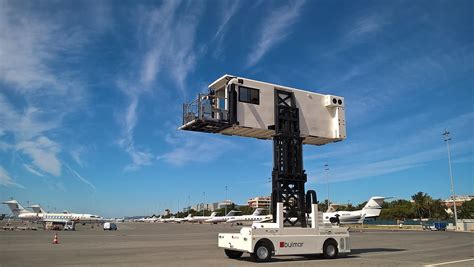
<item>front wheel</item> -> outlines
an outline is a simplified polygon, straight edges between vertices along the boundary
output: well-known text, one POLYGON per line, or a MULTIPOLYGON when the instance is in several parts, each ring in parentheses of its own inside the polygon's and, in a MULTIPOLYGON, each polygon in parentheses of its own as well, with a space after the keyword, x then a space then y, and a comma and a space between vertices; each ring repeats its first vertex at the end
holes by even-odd
POLYGON ((337 242, 333 240, 328 240, 324 243, 323 250, 323 254, 325 258, 330 259, 336 258, 338 254, 337 242))
POLYGON ((270 246, 265 243, 260 243, 256 245, 254 252, 252 255, 252 256, 256 262, 267 262, 271 259, 272 253, 270 246))
POLYGON ((224 251, 225 251, 226 256, 232 259, 236 259, 240 258, 243 254, 243 252, 239 251, 225 249, 224 251))

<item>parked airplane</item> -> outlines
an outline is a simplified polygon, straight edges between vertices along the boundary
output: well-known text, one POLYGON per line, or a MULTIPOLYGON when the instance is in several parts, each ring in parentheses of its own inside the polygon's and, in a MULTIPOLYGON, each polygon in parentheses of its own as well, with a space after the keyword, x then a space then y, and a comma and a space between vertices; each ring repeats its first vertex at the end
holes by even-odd
POLYGON ((171 216, 170 218, 163 218, 161 221, 164 223, 168 223, 175 222, 175 218, 176 220, 175 216, 171 216))
POLYGON ((33 212, 38 213, 48 213, 39 205, 31 205, 33 206, 29 206, 28 208, 32 208, 33 210, 33 212))
POLYGON ((210 216, 191 216, 187 221, 191 223, 197 223, 195 222, 201 223, 206 221, 207 220, 214 218, 218 213, 216 212, 212 212, 210 216))
POLYGON ((243 222, 260 222, 272 220, 273 216, 271 215, 261 215, 261 213, 266 209, 261 208, 257 208, 252 215, 233 216, 227 220, 226 219, 226 223, 235 223, 240 224, 243 222))
POLYGON ((188 221, 192 216, 193 215, 189 214, 186 217, 182 218, 173 218, 175 219, 170 222, 173 222, 180 223, 188 221))
POLYGON ((162 221, 162 215, 161 215, 158 217, 154 215, 153 216, 145 218, 140 219, 137 221, 143 222, 147 222, 151 223, 160 222, 162 221))
POLYGON ((208 223, 212 223, 216 224, 217 223, 221 223, 225 222, 233 217, 234 217, 238 214, 242 212, 240 211, 231 210, 227 215, 223 216, 216 216, 212 218, 210 218, 204 221, 204 222, 208 223))
POLYGON ((28 221, 49 222, 62 224, 66 224, 66 222, 72 222, 85 224, 86 223, 99 223, 103 222, 103 218, 99 216, 90 214, 63 213, 46 213, 32 212, 27 210, 20 205, 17 201, 12 199, 1 203, 8 205, 14 216, 22 220, 28 221))
POLYGON ((337 223, 337 222, 345 224, 362 223, 364 219, 375 218, 379 217, 385 197, 371 197, 365 206, 361 210, 351 211, 341 211, 327 212, 323 213, 323 221, 326 223, 337 223))

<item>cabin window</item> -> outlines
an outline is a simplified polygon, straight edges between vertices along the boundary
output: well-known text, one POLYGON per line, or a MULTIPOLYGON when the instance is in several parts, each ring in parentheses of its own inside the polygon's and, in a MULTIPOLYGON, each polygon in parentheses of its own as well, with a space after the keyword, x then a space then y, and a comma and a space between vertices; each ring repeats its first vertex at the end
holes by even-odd
POLYGON ((259 91, 260 90, 251 88, 240 86, 239 89, 239 101, 242 102, 254 104, 259 105, 259 91))

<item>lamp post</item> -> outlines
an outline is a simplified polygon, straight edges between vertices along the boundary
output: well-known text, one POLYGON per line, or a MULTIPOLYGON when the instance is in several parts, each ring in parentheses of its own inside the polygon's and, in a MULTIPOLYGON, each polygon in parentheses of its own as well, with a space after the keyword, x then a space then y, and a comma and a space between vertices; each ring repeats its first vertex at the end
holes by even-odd
POLYGON ((451 186, 451 191, 453 203, 454 216, 455 220, 455 225, 457 231, 457 210, 455 198, 455 194, 453 178, 451 162, 451 159, 449 141, 451 140, 450 133, 450 132, 445 129, 444 133, 442 135, 444 136, 444 140, 446 143, 447 144, 448 158, 449 169, 451 186))
POLYGON ((327 205, 329 209, 330 200, 329 202, 329 181, 328 183, 329 176, 328 178, 329 174, 329 168, 328 164, 326 164, 324 165, 325 169, 324 170, 326 171, 326 175, 327 191, 327 205))
POLYGON ((225 215, 227 215, 227 203, 228 205, 227 198, 227 194, 228 186, 225 186, 225 202, 224 200, 225 206, 225 215))

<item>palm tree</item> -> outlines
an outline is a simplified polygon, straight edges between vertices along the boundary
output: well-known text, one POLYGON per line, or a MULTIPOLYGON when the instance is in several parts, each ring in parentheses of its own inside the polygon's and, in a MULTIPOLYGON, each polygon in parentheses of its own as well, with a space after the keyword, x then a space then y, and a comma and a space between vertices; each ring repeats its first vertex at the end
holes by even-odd
POLYGON ((424 217, 428 217, 430 212, 430 203, 432 202, 432 198, 428 195, 427 194, 422 192, 419 192, 412 196, 412 200, 414 201, 415 208, 421 220, 424 217))

